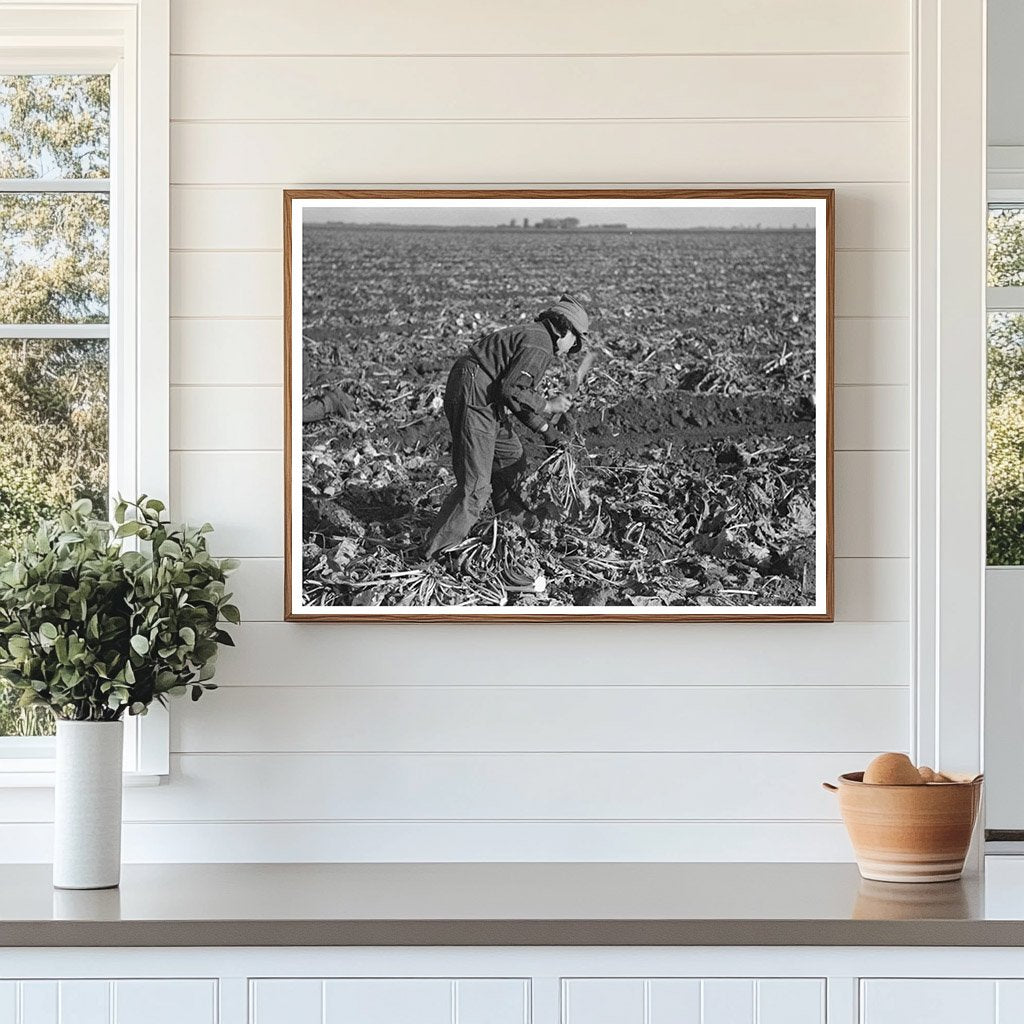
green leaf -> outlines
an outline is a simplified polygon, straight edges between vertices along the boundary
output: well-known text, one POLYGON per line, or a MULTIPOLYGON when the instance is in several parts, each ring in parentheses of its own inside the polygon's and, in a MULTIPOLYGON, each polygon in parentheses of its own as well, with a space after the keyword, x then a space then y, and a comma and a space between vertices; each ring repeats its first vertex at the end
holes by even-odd
POLYGON ((10 637, 6 644, 12 656, 19 658, 28 654, 30 650, 30 642, 28 638, 22 635, 15 635, 10 637))
POLYGON ((236 625, 240 625, 240 610, 234 605, 228 604, 221 607, 220 611, 224 618, 231 623, 236 625))
POLYGON ((39 628, 40 635, 47 640, 52 642, 56 640, 59 634, 57 627, 51 622, 43 622, 39 628))
POLYGON ((149 653, 150 645, 148 638, 140 634, 136 634, 131 637, 130 642, 131 646, 135 652, 141 656, 144 656, 149 653))
POLYGON ((216 657, 217 651, 217 646, 216 642, 209 640, 202 640, 196 645, 195 652, 195 660, 201 663, 208 661, 216 657))
POLYGON ((170 539, 166 539, 160 544, 158 553, 164 557, 180 558, 184 555, 181 546, 176 542, 170 539))

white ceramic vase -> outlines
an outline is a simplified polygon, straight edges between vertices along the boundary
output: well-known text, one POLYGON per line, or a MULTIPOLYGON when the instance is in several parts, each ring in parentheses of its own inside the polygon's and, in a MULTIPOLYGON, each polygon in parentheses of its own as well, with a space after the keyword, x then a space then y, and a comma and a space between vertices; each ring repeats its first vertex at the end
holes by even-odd
POLYGON ((56 728, 56 773, 53 883, 55 887, 70 889, 96 889, 116 887, 119 883, 121 854, 123 722, 58 721, 56 728))

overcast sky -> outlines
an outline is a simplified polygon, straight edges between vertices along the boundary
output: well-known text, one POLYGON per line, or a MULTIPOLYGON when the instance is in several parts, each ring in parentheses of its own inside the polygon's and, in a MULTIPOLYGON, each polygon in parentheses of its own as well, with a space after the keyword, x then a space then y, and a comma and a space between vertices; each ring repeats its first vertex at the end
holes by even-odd
POLYGON ((457 207, 417 206, 405 201, 386 207, 330 207, 304 208, 303 223, 343 222, 353 224, 381 223, 423 226, 485 226, 508 225, 513 217, 520 225, 524 216, 533 224, 545 218, 577 217, 581 224, 623 223, 632 228, 762 227, 769 228, 814 228, 815 212, 811 207, 746 206, 741 208, 676 206, 646 207, 632 205, 627 207, 581 206, 564 207, 487 206, 457 207))

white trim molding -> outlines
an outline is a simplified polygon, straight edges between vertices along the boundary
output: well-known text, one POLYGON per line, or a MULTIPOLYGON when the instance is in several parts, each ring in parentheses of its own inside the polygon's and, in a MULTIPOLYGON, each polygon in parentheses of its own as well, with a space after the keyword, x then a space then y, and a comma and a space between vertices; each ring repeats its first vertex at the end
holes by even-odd
POLYGON ((917 341, 917 434, 915 440, 916 508, 916 755, 920 763, 967 771, 982 769, 985 525, 985 238, 986 210, 985 143, 986 13, 984 0, 919 0, 917 9, 915 171, 915 310, 917 341))
POLYGON ((1021 194, 1024 190, 1024 146, 989 146, 987 150, 987 173, 989 202, 996 203, 1002 201, 1021 202, 1021 194))

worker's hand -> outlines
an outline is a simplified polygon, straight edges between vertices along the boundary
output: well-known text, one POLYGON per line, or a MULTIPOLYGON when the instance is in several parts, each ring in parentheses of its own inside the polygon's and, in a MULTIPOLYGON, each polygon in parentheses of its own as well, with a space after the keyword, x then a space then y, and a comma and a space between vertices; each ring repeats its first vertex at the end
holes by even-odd
POLYGON ((568 412, 572 405, 572 400, 567 394, 561 394, 546 402, 545 411, 545 415, 562 414, 568 412))
POLYGON ((541 435, 544 441, 545 446, 551 450, 562 449, 568 446, 570 442, 569 436, 550 424, 547 429, 541 435))

